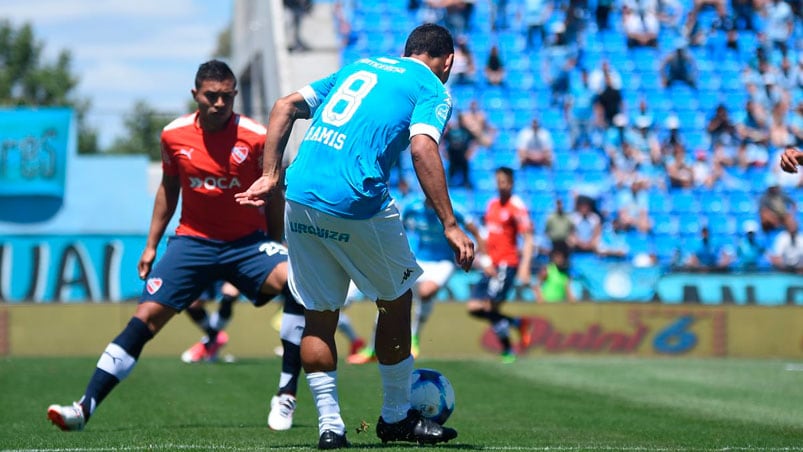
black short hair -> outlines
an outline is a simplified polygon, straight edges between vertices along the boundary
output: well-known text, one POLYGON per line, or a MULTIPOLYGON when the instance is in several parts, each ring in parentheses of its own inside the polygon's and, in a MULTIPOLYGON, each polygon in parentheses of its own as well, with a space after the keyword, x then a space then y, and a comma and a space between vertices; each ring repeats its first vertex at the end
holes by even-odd
POLYGON ((454 41, 449 31, 445 28, 439 25, 430 23, 426 23, 415 28, 409 35, 405 45, 404 56, 407 57, 415 55, 427 54, 434 58, 446 56, 454 53, 454 41))
POLYGON ((236 78, 233 72, 227 64, 219 60, 213 59, 201 64, 196 72, 195 81, 195 88, 199 89, 201 85, 204 81, 210 80, 222 82, 228 80, 232 80, 236 83, 236 78))
POLYGON ((508 167, 503 166, 498 168, 497 167, 496 173, 499 174, 499 173, 504 174, 512 181, 514 178, 514 170, 508 167))

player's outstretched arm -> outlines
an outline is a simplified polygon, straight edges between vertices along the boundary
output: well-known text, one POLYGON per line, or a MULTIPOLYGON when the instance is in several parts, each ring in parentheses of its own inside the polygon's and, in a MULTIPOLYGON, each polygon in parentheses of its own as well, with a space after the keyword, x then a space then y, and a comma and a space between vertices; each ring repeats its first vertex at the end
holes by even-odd
POLYGON ((784 152, 781 156, 780 165, 783 171, 790 173, 797 173, 798 171, 797 167, 800 165, 803 165, 803 152, 797 148, 793 147, 787 147, 784 152))
POLYGON ((456 262, 467 272, 471 267, 474 259, 474 244, 465 232, 458 225, 449 196, 445 178, 444 170, 437 143, 430 136, 421 134, 411 137, 411 155, 416 174, 424 193, 430 201, 444 227, 444 235, 455 253, 456 262))
POLYGON ((282 157, 290 135, 295 120, 309 118, 310 110, 303 96, 297 91, 276 101, 271 111, 267 131, 266 141, 263 156, 263 174, 244 192, 235 194, 235 199, 242 205, 249 205, 259 207, 265 204, 265 197, 278 186, 282 169, 281 167, 282 157))

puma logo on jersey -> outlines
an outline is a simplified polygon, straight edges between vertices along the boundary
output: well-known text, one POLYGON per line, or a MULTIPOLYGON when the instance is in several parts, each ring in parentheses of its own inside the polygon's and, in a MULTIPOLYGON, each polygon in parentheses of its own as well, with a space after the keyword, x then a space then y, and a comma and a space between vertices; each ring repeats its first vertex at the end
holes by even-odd
POLYGON ((182 155, 186 156, 188 160, 191 160, 192 158, 192 153, 194 152, 194 148, 191 148, 187 149, 181 149, 177 152, 181 155, 182 155))

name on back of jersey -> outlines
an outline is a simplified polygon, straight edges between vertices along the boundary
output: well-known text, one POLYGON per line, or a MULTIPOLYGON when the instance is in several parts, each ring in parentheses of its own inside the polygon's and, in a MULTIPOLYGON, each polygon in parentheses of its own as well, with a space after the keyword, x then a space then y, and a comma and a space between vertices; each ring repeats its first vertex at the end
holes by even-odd
POLYGON ((324 126, 311 126, 307 131, 302 141, 312 141, 324 144, 338 150, 342 149, 347 138, 347 135, 336 131, 324 126))

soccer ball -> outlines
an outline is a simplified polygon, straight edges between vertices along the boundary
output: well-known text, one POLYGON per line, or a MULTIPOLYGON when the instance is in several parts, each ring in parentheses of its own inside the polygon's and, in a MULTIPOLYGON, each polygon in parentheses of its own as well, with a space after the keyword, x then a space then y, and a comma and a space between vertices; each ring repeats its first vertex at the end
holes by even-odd
POLYGON ((423 368, 421 369, 415 369, 412 374, 411 401, 412 408, 421 412, 423 416, 432 420, 441 425, 445 423, 454 410, 455 404, 455 396, 453 388, 451 384, 447 378, 436 370, 423 368))

